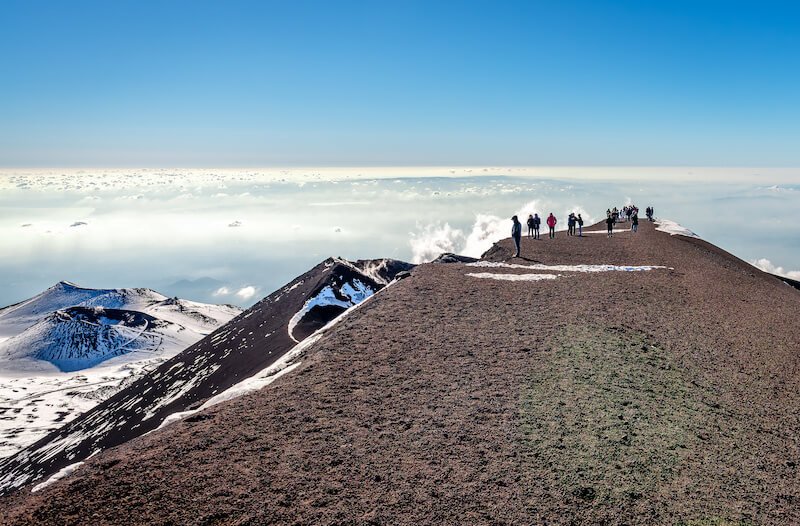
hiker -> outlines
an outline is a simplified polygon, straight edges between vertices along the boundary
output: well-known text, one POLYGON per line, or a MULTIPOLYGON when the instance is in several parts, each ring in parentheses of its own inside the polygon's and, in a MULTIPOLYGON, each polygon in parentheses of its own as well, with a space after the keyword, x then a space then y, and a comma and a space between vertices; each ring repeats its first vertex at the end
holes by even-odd
POLYGON ((520 250, 521 238, 522 226, 515 214, 512 218, 512 230, 511 235, 514 241, 516 248, 516 253, 513 257, 520 257, 520 250))
POLYGON ((613 215, 611 215, 606 219, 607 227, 607 237, 613 237, 613 226, 615 222, 613 215))
POLYGON ((534 219, 533 217, 530 213, 529 216, 527 220, 528 232, 528 236, 529 238, 533 236, 534 230, 534 219))
POLYGON ((580 213, 577 215, 577 219, 578 231, 579 232, 578 237, 582 237, 582 227, 584 223, 580 213))
POLYGON ((533 220, 533 224, 535 239, 540 239, 540 230, 541 218, 537 215, 539 214, 535 212, 533 220))
POLYGON ((631 220, 631 231, 635 233, 638 231, 638 213, 637 209, 632 211, 631 220))
POLYGON ((574 213, 570 213, 568 217, 568 236, 572 236, 574 235, 575 223, 576 219, 574 213))
POLYGON ((557 223, 557 220, 551 211, 547 219, 547 224, 549 228, 549 238, 554 240, 555 236, 555 230, 554 230, 557 223))

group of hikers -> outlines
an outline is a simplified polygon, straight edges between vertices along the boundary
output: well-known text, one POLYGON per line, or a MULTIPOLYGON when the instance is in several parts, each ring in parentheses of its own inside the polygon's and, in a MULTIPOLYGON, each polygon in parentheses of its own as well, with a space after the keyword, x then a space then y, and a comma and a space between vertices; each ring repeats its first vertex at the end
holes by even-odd
MULTIPOLYGON (((606 221, 607 227, 607 237, 613 237, 614 224, 622 221, 631 223, 631 232, 638 233, 639 209, 635 205, 631 204, 619 208, 608 209, 606 221)), ((583 237, 582 230, 584 221, 580 213, 576 214, 572 212, 567 219, 567 236, 575 236, 577 226, 577 237, 583 237)), ((514 241, 516 249, 515 258, 520 256, 522 232, 522 226, 516 214, 512 218, 512 229, 511 236, 514 241)), ((527 222, 529 238, 540 239, 541 219, 537 212, 528 216, 527 222)), ((555 229, 558 220, 552 212, 545 220, 549 230, 549 239, 556 238, 555 229)), ((654 209, 651 205, 645 209, 648 221, 654 221, 654 209)))
MULTIPOLYGON (((528 237, 536 239, 540 239, 540 235, 541 219, 537 213, 533 214, 529 214, 527 221, 528 231, 528 237)), ((584 222, 580 214, 570 213, 568 219, 568 235, 575 235, 575 228, 578 227, 579 231, 578 235, 582 235, 582 227, 584 222)), ((551 212, 545 221, 549 229, 549 239, 555 238, 555 227, 557 223, 557 218, 551 212)), ((521 226, 516 215, 512 219, 516 225, 519 225, 518 232, 521 239, 521 226)), ((513 228, 512 230, 512 237, 514 237, 513 228)))

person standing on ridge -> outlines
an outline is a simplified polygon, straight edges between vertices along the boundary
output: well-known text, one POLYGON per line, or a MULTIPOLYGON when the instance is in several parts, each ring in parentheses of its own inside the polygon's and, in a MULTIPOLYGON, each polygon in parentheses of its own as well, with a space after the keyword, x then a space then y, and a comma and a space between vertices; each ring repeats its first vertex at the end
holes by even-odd
POLYGON ((522 226, 518 219, 518 218, 515 214, 512 218, 512 230, 511 235, 514 241, 516 248, 516 253, 513 257, 520 257, 520 251, 522 226))
POLYGON ((534 220, 533 216, 529 214, 529 216, 527 220, 528 232, 528 236, 529 238, 533 236, 534 230, 534 220))
POLYGON ((554 230, 557 223, 557 220, 551 211, 547 219, 547 224, 549 228, 549 238, 554 240, 555 236, 555 230, 554 230))
POLYGON ((584 223, 580 213, 577 216, 577 221, 579 235, 577 236, 582 237, 582 227, 584 223))
POLYGON ((540 230, 541 218, 537 215, 539 214, 535 212, 533 220, 533 224, 535 239, 540 239, 540 230))
POLYGON ((568 217, 568 236, 574 236, 576 218, 575 217, 574 213, 570 213, 568 217))
POLYGON ((613 215, 609 215, 607 219, 606 218, 607 228, 607 237, 613 237, 613 226, 615 222, 613 215))
POLYGON ((636 232, 638 231, 638 211, 634 210, 631 216, 631 231, 635 233, 636 232))

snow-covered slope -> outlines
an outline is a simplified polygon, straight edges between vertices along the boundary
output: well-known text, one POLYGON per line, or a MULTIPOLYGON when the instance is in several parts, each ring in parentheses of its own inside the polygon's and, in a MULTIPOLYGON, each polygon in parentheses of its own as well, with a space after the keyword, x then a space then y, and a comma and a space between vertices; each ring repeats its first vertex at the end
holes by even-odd
MULTIPOLYGON (((11 457, 0 460, 0 494, 33 480, 52 474, 100 449, 109 448, 157 428, 170 415, 195 409, 206 401, 275 364, 301 341, 342 314, 350 306, 359 304, 389 283, 398 273, 414 266, 393 260, 370 260, 351 262, 337 258, 329 258, 262 300, 247 311, 164 363, 158 364, 144 376, 131 379, 124 388, 94 408, 11 457)), ((193 304, 162 299, 148 305, 141 311, 161 320, 187 326, 187 310, 194 323, 216 319, 216 311, 207 312, 193 304)), ((102 362, 110 367, 119 357, 102 362)))
POLYGON ((139 377, 193 344, 240 313, 242 309, 226 305, 210 305, 164 296, 149 289, 88 289, 66 282, 61 282, 33 298, 0 310, 0 325, 3 335, 0 339, 0 457, 10 455, 87 411, 139 377))
POLYGON ((199 333, 209 333, 244 311, 238 307, 227 305, 206 304, 177 298, 167 298, 143 308, 143 312, 162 320, 177 324, 199 333))
POLYGON ((151 289, 88 289, 66 282, 61 282, 29 300, 0 310, 0 333, 4 338, 0 343, 0 372, 25 371, 53 371, 53 366, 62 371, 74 371, 91 367, 112 357, 137 352, 131 359, 141 359, 146 352, 152 357, 166 353, 173 354, 193 343, 239 314, 241 309, 227 305, 210 305, 174 298, 168 298, 151 289))
POLYGON ((329 277, 309 294, 303 304, 288 321, 287 332, 292 341, 298 342, 320 328, 347 309, 364 301, 391 281, 397 273, 414 267, 409 264, 389 259, 371 260, 363 260, 352 262, 339 258, 331 258, 322 263, 329 277))
POLYGON ((146 352, 150 357, 182 349, 202 338, 207 331, 202 332, 137 311, 77 306, 53 312, 21 333, 0 343, 0 371, 49 371, 51 365, 64 372, 72 372, 92 367, 108 359, 134 352, 138 353, 132 360, 146 352))
POLYGON ((399 273, 413 269, 414 265, 401 261, 387 258, 371 260, 359 260, 351 262, 341 258, 331 258, 323 263, 328 270, 336 265, 337 271, 331 272, 328 282, 313 292, 288 322, 288 334, 293 341, 298 342, 320 328, 347 309, 364 301, 393 280, 399 273))
POLYGON ((152 290, 144 288, 120 289, 99 289, 85 288, 67 281, 61 281, 43 292, 25 301, 0 309, 0 337, 9 337, 17 335, 46 316, 58 310, 76 306, 94 307, 95 306, 116 309, 143 310, 168 298, 152 290))

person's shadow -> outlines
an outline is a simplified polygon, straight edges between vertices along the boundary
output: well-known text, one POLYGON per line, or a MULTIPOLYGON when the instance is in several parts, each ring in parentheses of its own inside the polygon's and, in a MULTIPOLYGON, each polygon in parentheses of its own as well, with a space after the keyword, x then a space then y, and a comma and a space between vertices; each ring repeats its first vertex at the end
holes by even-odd
POLYGON ((510 258, 513 259, 521 259, 528 262, 535 263, 541 263, 541 261, 533 259, 528 257, 522 256, 518 256, 515 258, 510 258))

